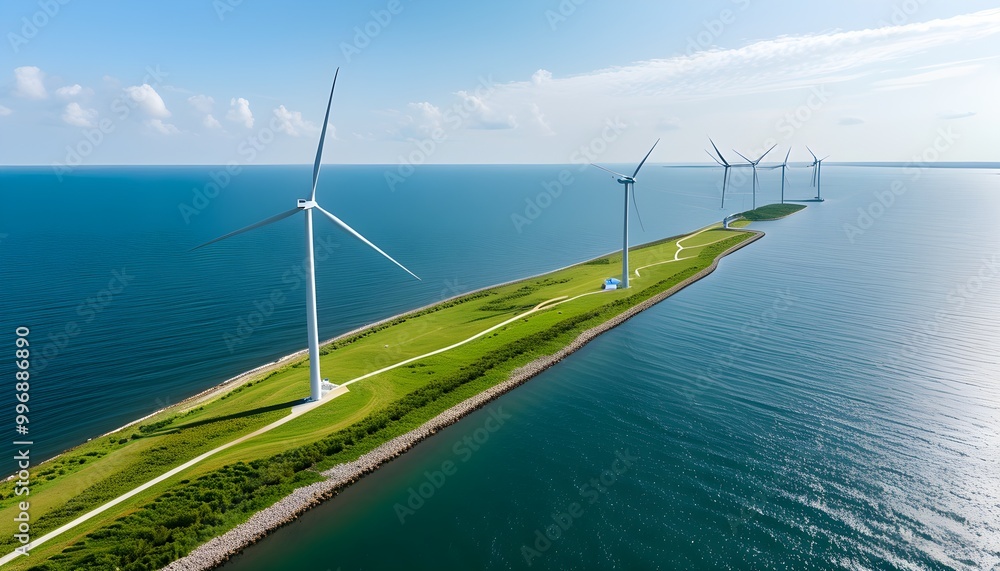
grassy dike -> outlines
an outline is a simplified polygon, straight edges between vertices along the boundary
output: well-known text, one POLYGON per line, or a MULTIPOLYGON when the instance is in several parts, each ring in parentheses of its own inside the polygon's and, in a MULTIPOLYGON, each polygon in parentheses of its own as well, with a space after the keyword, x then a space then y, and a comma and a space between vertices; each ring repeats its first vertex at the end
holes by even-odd
POLYGON ((800 204, 782 203, 784 204, 773 204, 764 206, 742 213, 741 216, 746 220, 751 222, 756 221, 768 221, 777 220, 798 212, 807 206, 800 204))
MULTIPOLYGON (((460 341, 549 301, 545 308, 455 349, 381 373, 349 386, 351 391, 273 430, 225 450, 38 547, 4 567, 11 569, 157 569, 233 528, 302 486, 324 480, 321 471, 358 458, 384 443, 416 428, 445 410, 505 381, 515 369, 565 348, 582 332, 612 319, 713 266, 717 259, 756 235, 748 231, 715 229, 675 239, 665 240, 631 249, 630 262, 642 272, 630 290, 595 294, 604 278, 617 274, 621 255, 610 255, 541 276, 469 294, 392 319, 333 341, 322 348, 322 365, 337 384, 460 341), (684 248, 675 262, 679 240, 684 248)), ((91 441, 34 468, 30 500, 31 534, 34 539, 192 458, 282 418, 308 391, 308 361, 300 356, 253 377, 247 382, 170 408, 138 424, 91 441)), ((12 523, 19 510, 10 480, 0 487, 0 546, 5 554, 17 547, 12 523)))

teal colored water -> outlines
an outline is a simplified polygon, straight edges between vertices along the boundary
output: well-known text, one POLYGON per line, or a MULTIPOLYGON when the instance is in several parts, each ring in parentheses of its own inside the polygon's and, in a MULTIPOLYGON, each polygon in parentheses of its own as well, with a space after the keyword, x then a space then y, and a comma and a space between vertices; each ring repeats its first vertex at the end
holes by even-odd
MULTIPOLYGON (((1000 563, 1000 252, 998 172, 985 169, 899 169, 838 167, 824 170, 824 201, 784 221, 757 224, 768 236, 725 260, 714 274, 603 336, 535 379, 435 436, 226 564, 231 570, 312 569, 995 569, 1000 563), (884 194, 898 180, 907 191, 891 200, 884 194)), ((15 284, 0 313, 4 330, 29 318, 38 338, 73 314, 78 303, 103 287, 118 264, 136 263, 135 280, 51 364, 38 389, 48 416, 39 434, 61 446, 156 407, 157 394, 173 399, 301 345, 301 303, 293 299, 231 355, 221 335, 279 283, 300 242, 301 228, 291 222, 220 250, 186 255, 184 248, 288 207, 297 194, 243 178, 188 226, 175 209, 204 169, 128 173, 149 180, 136 213, 120 203, 136 192, 121 171, 81 173, 72 190, 44 183, 44 175, 4 170, 4 201, 18 200, 17 221, 3 214, 3 284, 15 284), (11 178, 57 193, 70 205, 48 212, 23 210, 35 200, 8 194, 11 178), (88 389, 67 395, 65 386, 79 383, 88 389), (14 280, 10 258, 25 267, 14 280)), ((570 263, 616 247, 620 196, 608 180, 582 175, 519 233, 509 218, 562 167, 444 167, 424 170, 394 194, 385 189, 378 167, 340 168, 321 200, 426 279, 414 283, 340 237, 335 259, 320 270, 321 319, 325 335, 439 298, 452 282, 468 289, 570 263), (364 194, 345 193, 368 180, 364 194)), ((634 239, 655 239, 717 220, 717 172, 655 169, 639 199, 647 230, 634 239)), ((304 169, 261 168, 265 183, 309 175, 304 169)), ((777 199, 776 178, 764 177, 759 203, 777 199)), ((802 173, 794 173, 790 196, 809 197, 802 173)), ((739 188, 731 208, 750 198, 739 188)))
MULTIPOLYGON (((300 276, 304 251, 302 218, 296 217, 195 252, 188 251, 203 242, 292 208, 311 186, 311 168, 306 166, 245 167, 238 176, 225 178, 224 169, 208 167, 82 167, 59 180, 49 168, 0 168, 0 331, 12 343, 15 327, 29 326, 34 347, 31 425, 36 431, 34 458, 45 458, 305 346, 304 290, 300 276), (275 292, 284 301, 269 305, 275 292)), ((425 167, 392 190, 385 181, 386 167, 324 166, 317 197, 318 201, 421 276, 418 282, 323 219, 315 221, 319 326, 321 339, 473 289, 554 269, 620 248, 620 216, 605 215, 620 211, 620 186, 603 176, 571 166, 457 166, 425 167), (574 182, 563 190, 554 185, 565 169, 574 182)), ((648 241, 720 220, 711 187, 689 191, 681 184, 692 175, 652 169, 638 201, 649 219, 645 232, 633 222, 633 240, 648 241)), ((13 378, 13 355, 0 363, 1 378, 13 378)), ((0 422, 14 425, 14 407, 2 407, 0 422)), ((15 471, 15 461, 7 457, 1 466, 5 474, 15 471)))

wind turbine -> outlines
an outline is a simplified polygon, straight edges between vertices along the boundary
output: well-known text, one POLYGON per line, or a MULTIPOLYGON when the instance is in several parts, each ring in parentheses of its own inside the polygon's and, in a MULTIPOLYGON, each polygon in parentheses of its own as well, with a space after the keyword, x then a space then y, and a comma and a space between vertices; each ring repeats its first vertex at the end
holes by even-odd
POLYGON ((310 400, 319 401, 323 395, 322 379, 320 374, 319 343, 317 323, 313 220, 313 210, 319 211, 339 227, 394 263, 415 278, 420 278, 337 217, 321 207, 315 200, 317 185, 325 139, 336 81, 339 74, 339 67, 333 81, 314 163, 311 192, 309 199, 298 199, 295 208, 201 244, 192 250, 195 250, 226 239, 276 222, 304 211, 305 231, 306 314, 308 347, 310 366, 310 400))
POLYGON ((721 208, 724 208, 725 200, 725 194, 729 177, 729 169, 733 167, 728 162, 721 153, 710 137, 709 139, 718 157, 718 159, 706 150, 706 153, 717 163, 724 168, 724 178, 722 190, 722 195, 721 208))
POLYGON ((821 194, 821 172, 822 162, 829 158, 829 156, 819 160, 817 156, 807 145, 807 149, 813 157, 814 161, 810 166, 814 169, 813 172, 812 186, 817 187, 817 193, 816 200, 822 201, 821 194))
POLYGON ((755 161, 753 161, 740 153, 734 150, 737 154, 749 163, 753 170, 752 184, 753 194, 753 209, 755 209, 756 191, 758 184, 757 168, 759 164, 777 145, 776 143, 755 161))
POLYGON ((628 255, 628 238, 629 206, 629 196, 632 195, 632 203, 634 207, 641 226, 642 224, 638 208, 635 202, 634 189, 634 184, 639 171, 657 145, 660 139, 657 140, 644 158, 639 164, 631 176, 615 172, 592 163, 593 166, 614 175, 618 182, 624 185, 625 189, 624 202, 624 219, 622 263, 622 288, 626 290, 629 286, 628 255))
POLYGON ((788 167, 788 161, 790 154, 791 149, 789 149, 787 153, 783 163, 779 165, 773 167, 769 167, 769 170, 774 170, 779 168, 782 170, 781 177, 781 203, 784 204, 784 196, 786 177, 786 171, 788 167))

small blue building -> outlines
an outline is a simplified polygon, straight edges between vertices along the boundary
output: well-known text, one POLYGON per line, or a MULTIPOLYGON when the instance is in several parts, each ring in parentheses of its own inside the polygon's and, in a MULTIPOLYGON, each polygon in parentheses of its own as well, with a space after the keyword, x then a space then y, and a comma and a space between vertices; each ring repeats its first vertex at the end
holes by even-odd
POLYGON ((618 290, 621 283, 620 279, 613 278, 609 278, 604 282, 603 289, 606 290, 618 290))

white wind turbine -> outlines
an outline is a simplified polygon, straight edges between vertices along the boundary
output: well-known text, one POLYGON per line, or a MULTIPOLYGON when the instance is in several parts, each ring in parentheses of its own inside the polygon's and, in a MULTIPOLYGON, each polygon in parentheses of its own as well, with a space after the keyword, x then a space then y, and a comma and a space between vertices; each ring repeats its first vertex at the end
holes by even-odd
POLYGON ((753 170, 752 182, 753 196, 753 209, 756 209, 756 191, 758 184, 757 168, 759 164, 777 145, 775 144, 763 154, 755 161, 751 160, 737 151, 733 150, 750 164, 753 170))
POLYGON ((784 197, 785 191, 786 176, 786 172, 788 167, 788 161, 790 154, 791 149, 789 149, 787 153, 783 163, 779 165, 767 168, 770 170, 781 169, 781 202, 783 205, 785 201, 784 197))
POLYGON ((812 186, 817 187, 817 195, 815 199, 822 202, 821 193, 821 172, 822 162, 826 160, 829 156, 819 160, 817 156, 807 145, 807 149, 815 161, 809 166, 813 168, 813 173, 812 186))
POLYGON ((313 210, 317 210, 339 227, 388 259, 418 280, 420 278, 337 217, 324 209, 315 200, 316 190, 325 139, 336 81, 339 74, 338 67, 332 85, 314 164, 311 193, 309 199, 298 199, 296 207, 292 209, 199 245, 194 250, 261 227, 281 220, 301 212, 305 213, 306 281, 306 311, 308 350, 310 363, 310 400, 315 401, 322 399, 323 391, 319 355, 319 342, 317 322, 313 222, 313 210))
POLYGON ((706 153, 718 164, 724 168, 724 177, 722 191, 721 208, 724 208, 725 200, 725 194, 729 178, 729 171, 732 166, 723 156, 711 138, 709 139, 718 157, 714 156, 706 150, 706 153))
POLYGON ((639 171, 657 145, 660 139, 657 140, 644 158, 639 164, 631 176, 615 172, 595 164, 593 166, 614 175, 618 182, 624 185, 625 189, 624 200, 624 219, 622 263, 622 282, 621 287, 625 289, 629 288, 628 253, 628 244, 629 196, 632 195, 632 202, 641 226, 642 224, 637 205, 635 204, 634 185, 637 175, 639 171))

